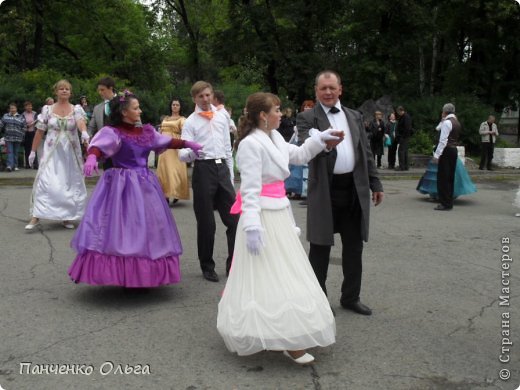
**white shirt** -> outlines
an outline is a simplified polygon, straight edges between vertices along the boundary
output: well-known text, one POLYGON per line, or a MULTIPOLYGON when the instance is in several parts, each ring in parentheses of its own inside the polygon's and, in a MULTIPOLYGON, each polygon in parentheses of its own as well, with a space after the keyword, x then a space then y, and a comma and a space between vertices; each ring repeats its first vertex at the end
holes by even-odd
POLYGON ((455 114, 450 114, 446 116, 441 125, 440 136, 439 142, 436 149, 434 153, 434 158, 438 158, 442 155, 443 151, 447 144, 448 137, 452 129, 452 122, 447 119, 452 118, 456 118, 455 114))
POLYGON ((332 128, 335 129, 344 131, 344 140, 336 146, 337 156, 333 172, 335 174, 340 174, 353 172, 355 165, 355 157, 352 137, 345 113, 342 109, 339 99, 335 106, 340 110, 336 113, 331 113, 329 108, 320 103, 327 116, 327 117, 332 128))
POLYGON ((180 161, 191 162, 195 160, 212 159, 225 159, 227 165, 230 170, 232 180, 233 178, 233 166, 232 151, 229 134, 229 120, 224 111, 219 111, 211 104, 211 110, 213 114, 211 121, 199 114, 202 110, 196 105, 195 110, 186 120, 182 129, 181 139, 196 142, 203 146, 201 157, 197 157, 190 149, 179 149, 179 155, 180 161))

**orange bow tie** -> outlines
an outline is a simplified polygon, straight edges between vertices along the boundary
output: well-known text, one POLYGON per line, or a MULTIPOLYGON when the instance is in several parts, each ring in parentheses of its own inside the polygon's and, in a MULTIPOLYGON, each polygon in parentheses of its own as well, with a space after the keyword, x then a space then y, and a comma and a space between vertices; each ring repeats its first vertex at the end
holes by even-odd
POLYGON ((209 120, 211 120, 213 118, 214 114, 212 111, 203 111, 199 112, 199 116, 200 115, 204 117, 209 120))

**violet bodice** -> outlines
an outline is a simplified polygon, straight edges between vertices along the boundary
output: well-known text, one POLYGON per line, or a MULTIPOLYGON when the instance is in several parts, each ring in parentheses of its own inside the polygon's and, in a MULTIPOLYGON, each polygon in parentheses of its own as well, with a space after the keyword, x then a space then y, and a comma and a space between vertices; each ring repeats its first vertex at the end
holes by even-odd
POLYGON ((157 133, 152 125, 146 124, 139 132, 131 131, 125 126, 118 127, 106 126, 101 129, 93 138, 90 144, 89 149, 94 147, 100 150, 103 156, 112 159, 114 168, 123 168, 128 169, 143 168, 147 168, 147 164, 149 152, 153 150, 159 152, 164 151, 171 142, 171 138, 157 133))

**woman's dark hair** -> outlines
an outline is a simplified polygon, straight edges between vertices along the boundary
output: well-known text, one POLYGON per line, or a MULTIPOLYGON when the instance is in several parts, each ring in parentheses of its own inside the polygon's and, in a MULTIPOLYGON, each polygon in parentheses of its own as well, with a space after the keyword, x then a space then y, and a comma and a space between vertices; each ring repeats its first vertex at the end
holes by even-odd
POLYGON ((256 128, 260 128, 261 126, 259 116, 261 112, 269 113, 273 106, 280 106, 280 100, 275 94, 263 92, 258 92, 249 96, 246 101, 246 113, 240 122, 238 130, 238 140, 235 146, 237 148, 240 142, 256 128))
POLYGON ((172 97, 174 98, 170 99, 169 107, 170 115, 174 114, 173 113, 171 107, 174 101, 178 101, 180 105, 180 108, 179 115, 182 116, 183 106, 183 101, 178 97, 172 97))
POLYGON ((109 106, 110 109, 109 122, 110 125, 115 126, 120 125, 123 121, 123 117, 122 112, 128 108, 132 100, 138 98, 131 92, 127 90, 118 94, 110 101, 109 106))

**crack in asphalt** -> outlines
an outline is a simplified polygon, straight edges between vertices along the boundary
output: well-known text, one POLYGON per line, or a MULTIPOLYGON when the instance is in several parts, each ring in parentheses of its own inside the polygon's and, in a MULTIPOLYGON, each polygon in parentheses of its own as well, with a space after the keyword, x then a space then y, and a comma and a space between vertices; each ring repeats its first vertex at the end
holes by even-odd
POLYGON ((53 245, 52 241, 48 235, 41 229, 40 228, 40 232, 47 241, 50 249, 50 253, 48 263, 50 263, 54 264, 54 258, 55 248, 53 245))
POLYGON ((3 206, 0 210, 0 215, 6 218, 16 221, 21 222, 25 222, 25 220, 23 219, 18 218, 5 214, 4 212, 8 207, 8 199, 4 198, 2 198, 3 203, 2 206, 3 206))
MULTIPOLYGON (((491 308, 494 304, 500 300, 500 298, 495 298, 491 303, 487 305, 482 306, 479 312, 479 313, 472 317, 468 318, 468 324, 465 326, 460 326, 456 328, 451 332, 447 336, 451 336, 461 330, 467 329, 470 334, 474 330, 473 326, 474 328, 475 320, 478 318, 483 316, 486 309, 491 308)), ((511 296, 510 299, 512 299, 520 297, 520 295, 516 296, 511 296)))
POLYGON ((493 304, 499 301, 499 298, 495 298, 490 304, 482 306, 479 312, 479 313, 472 317, 468 318, 468 324, 465 326, 460 326, 448 334, 448 336, 451 336, 461 330, 465 329, 470 333, 475 329, 473 328, 475 319, 482 316, 484 313, 485 309, 490 308, 494 305, 493 304))
POLYGON ((319 381, 320 380, 320 376, 314 364, 311 364, 311 376, 314 387, 315 390, 321 390, 321 385, 319 381))

